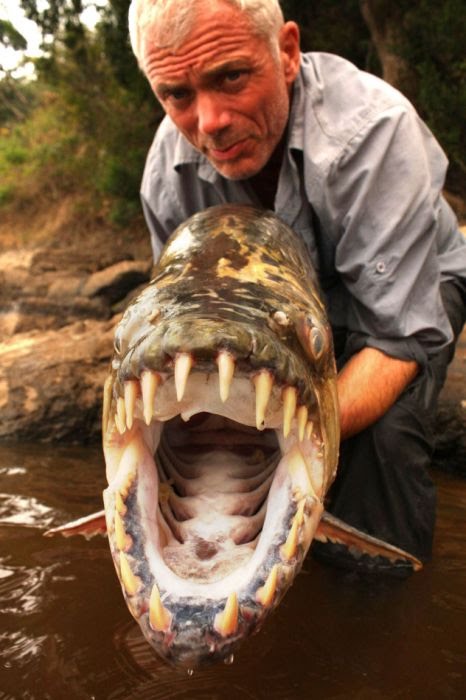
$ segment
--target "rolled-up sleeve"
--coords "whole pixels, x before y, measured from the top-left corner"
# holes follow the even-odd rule
[[[448,343],[452,337],[450,325],[442,304],[440,292],[440,272],[437,254],[437,238],[441,188],[447,164],[446,157],[431,134],[412,109],[402,104],[389,108],[365,125],[344,147],[329,173],[326,204],[335,232],[335,267],[349,293],[346,314],[348,331],[354,335],[353,342],[360,346],[369,345],[401,359],[415,359],[423,365],[427,356]]]

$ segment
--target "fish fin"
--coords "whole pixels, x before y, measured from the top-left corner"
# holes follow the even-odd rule
[[[81,535],[88,539],[96,535],[107,535],[107,529],[104,510],[97,512],[72,521],[60,526],[47,530],[43,535],[49,537],[59,535],[66,537],[77,535]]]
[[[402,561],[411,564],[414,571],[422,570],[422,564],[417,558],[405,551],[397,547],[372,536],[349,525],[325,511],[322,516],[314,538],[316,540],[323,543],[330,542],[344,545],[351,550],[374,557],[381,556],[394,563]]]

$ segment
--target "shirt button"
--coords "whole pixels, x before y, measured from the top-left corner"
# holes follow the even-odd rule
[[[381,274],[385,272],[386,268],[386,266],[384,262],[383,261],[379,261],[376,265],[376,272]]]

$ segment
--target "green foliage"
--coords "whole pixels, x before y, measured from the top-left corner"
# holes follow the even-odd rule
[[[22,80],[14,79],[9,75],[7,75],[0,80],[0,127],[7,124],[11,121],[21,121],[26,118],[33,106],[34,102],[34,89],[32,85]]]
[[[12,188],[11,185],[2,185],[4,184],[0,185],[0,206],[7,204],[12,200],[13,196],[14,193]]]
[[[25,39],[15,28],[9,21],[0,18],[0,43],[6,46],[10,46],[16,50],[23,50],[27,48],[27,43]]]
[[[445,0],[441,2],[400,0],[396,3],[385,0],[371,2],[372,8],[387,33],[388,48],[407,62],[409,72],[414,76],[408,95],[446,151],[450,160],[449,187],[464,194],[464,182],[466,143],[465,115],[466,111],[466,14],[464,10],[464,0]],[[339,0],[322,0],[318,3],[299,0],[282,0],[285,17],[297,21],[300,26],[303,49],[336,53],[347,58],[363,69],[381,75],[381,64],[360,10],[361,0],[349,0],[343,3]]]
[[[412,3],[406,3],[406,7],[400,41],[396,49],[408,62],[413,69],[417,79],[417,90],[413,99],[418,109],[449,154],[457,179],[463,178],[466,171],[466,131],[465,126],[466,104],[466,57],[465,53],[466,31],[466,17],[463,0],[446,0],[441,3],[432,3],[427,0],[421,0],[413,7]]]
[[[320,0],[320,2],[302,2],[302,0],[282,0],[281,5],[286,19],[291,19],[299,23],[301,35],[301,46],[304,51],[319,51],[335,53],[346,58],[362,69],[374,72],[379,72],[379,65],[371,45],[369,33],[360,13],[359,0],[348,0],[344,3],[339,0]]]
[[[4,148],[0,148],[0,172],[8,182],[8,196],[2,200],[11,203],[13,190],[15,203],[36,201],[40,197],[53,197],[68,193],[76,193],[87,199],[86,211],[97,213],[114,223],[123,225],[140,212],[139,189],[144,160],[158,120],[156,104],[147,82],[138,69],[130,47],[127,26],[128,0],[109,0],[106,6],[100,8],[101,20],[92,33],[81,22],[82,11],[90,3],[85,0],[51,0],[46,4],[33,0],[20,0],[28,17],[36,22],[42,31],[44,53],[36,63],[37,80],[35,87],[38,105],[25,125],[18,125],[10,130]]]
[[[144,161],[156,124],[155,102],[141,103],[117,82],[98,42],[98,36],[86,38],[86,53],[88,60],[80,65],[70,58],[68,49],[55,47],[49,84],[42,77],[35,84],[37,106],[25,122],[12,124],[6,129],[0,142],[0,178],[7,194],[1,197],[0,204],[11,205],[13,192],[16,205],[26,206],[45,198],[55,198],[72,192],[88,199],[87,212],[103,215],[113,222],[125,225],[140,210],[138,194]]]

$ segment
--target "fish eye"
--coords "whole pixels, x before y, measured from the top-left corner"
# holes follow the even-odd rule
[[[321,330],[315,327],[311,329],[310,338],[310,344],[313,355],[316,360],[320,359],[324,351],[325,345],[325,339],[323,334]]]

